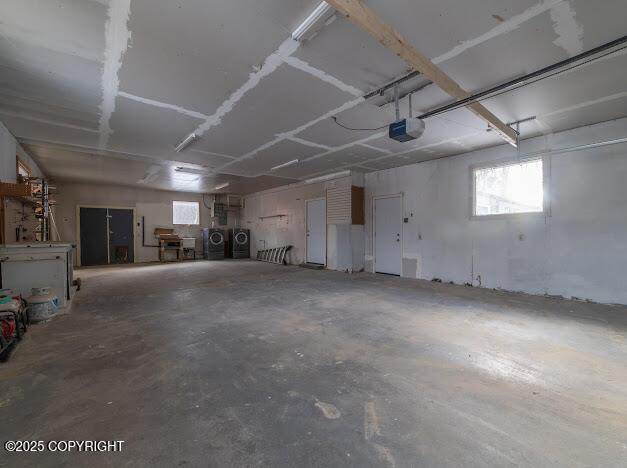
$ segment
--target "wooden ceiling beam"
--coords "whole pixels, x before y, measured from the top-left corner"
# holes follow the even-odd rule
[[[455,99],[465,99],[471,94],[466,91],[456,82],[438,67],[427,57],[418,51],[390,26],[386,23],[372,10],[360,0],[326,0],[328,4],[332,6],[339,12],[405,61],[412,67]],[[471,102],[465,106],[472,112],[483,120],[506,141],[514,146],[517,146],[517,135],[515,131],[500,120],[491,112],[478,102]]]

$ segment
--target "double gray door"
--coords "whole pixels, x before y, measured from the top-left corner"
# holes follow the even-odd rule
[[[82,266],[130,263],[134,260],[133,210],[126,209],[80,207],[80,236],[81,262]]]

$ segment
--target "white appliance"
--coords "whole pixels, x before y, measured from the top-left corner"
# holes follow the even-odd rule
[[[196,238],[190,237],[185,237],[181,239],[182,245],[183,249],[195,249],[196,245]]]
[[[65,243],[43,243],[17,244],[6,244],[0,245],[0,288],[7,288],[19,293],[25,298],[30,297],[32,288],[41,288],[50,287],[53,294],[58,297],[60,307],[65,307],[72,296],[73,292],[72,284],[73,280],[73,245]]]

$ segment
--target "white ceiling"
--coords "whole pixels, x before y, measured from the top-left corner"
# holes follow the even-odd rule
[[[310,41],[300,45],[290,39],[290,33],[315,6],[317,0],[4,0],[0,4],[0,117],[47,174],[58,179],[97,181],[188,191],[208,191],[229,180],[228,192],[247,193],[346,168],[368,172],[464,152],[502,143],[497,134],[485,132],[485,124],[463,108],[428,120],[424,137],[404,145],[388,139],[384,131],[347,131],[332,123],[331,116],[352,127],[375,129],[393,120],[392,108],[377,99],[363,102],[362,95],[407,72],[407,65],[344,18],[337,18]],[[423,0],[371,0],[366,2],[414,45],[469,91],[479,90],[522,75],[624,35],[625,0]],[[538,116],[536,121],[522,126],[523,138],[627,116],[627,54],[618,53],[576,70],[484,102],[503,122]],[[414,108],[417,113],[452,101],[432,84],[414,95]],[[176,154],[174,147],[193,131],[202,136],[186,150]],[[271,173],[270,168],[295,159],[302,162]],[[197,173],[180,173],[175,167],[186,167]],[[419,77],[409,84],[425,84]]]

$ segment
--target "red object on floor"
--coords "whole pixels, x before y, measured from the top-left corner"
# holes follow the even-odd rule
[[[2,336],[8,341],[15,335],[16,331],[16,324],[14,319],[3,319],[0,323]]]

